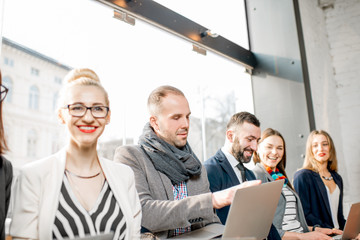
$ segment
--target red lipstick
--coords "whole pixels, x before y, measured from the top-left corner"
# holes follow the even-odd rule
[[[84,133],[91,133],[95,132],[97,127],[92,126],[88,126],[84,125],[85,126],[78,126],[79,130]]]

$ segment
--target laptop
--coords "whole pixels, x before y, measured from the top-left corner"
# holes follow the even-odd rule
[[[225,226],[221,224],[214,223],[193,231],[172,238],[174,239],[211,239],[220,237],[223,239],[260,240],[265,239],[269,232],[281,193],[284,182],[284,180],[280,180],[259,185],[237,190],[232,203],[230,207],[229,212]]]
[[[93,236],[77,237],[71,239],[75,240],[113,240],[114,236],[114,233],[107,233],[105,234],[100,234]],[[65,239],[69,239],[71,238],[67,238]]]
[[[348,240],[355,239],[355,238],[360,232],[360,202],[357,203],[353,204],[352,204],[344,229],[343,234],[341,235],[334,236],[333,239],[340,240]]]

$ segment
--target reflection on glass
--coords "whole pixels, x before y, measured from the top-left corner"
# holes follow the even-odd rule
[[[192,44],[186,41],[152,26],[139,20],[132,26],[113,18],[113,10],[95,1],[81,0],[75,1],[67,0],[59,1],[35,0],[13,0],[6,2],[4,14],[3,36],[69,67],[89,67],[97,72],[110,97],[111,121],[100,140],[100,149],[106,157],[111,158],[116,147],[122,144],[136,143],[148,118],[146,106],[148,94],[155,88],[161,85],[172,85],[182,90],[188,99],[192,113],[191,117],[189,141],[195,152],[202,161],[209,157],[223,144],[225,134],[224,129],[229,117],[235,112],[241,110],[253,111],[250,79],[241,65],[209,52],[206,57],[192,51]],[[42,149],[40,155],[46,155],[57,148],[63,143],[56,143],[52,136],[59,125],[54,110],[54,97],[61,86],[54,79],[64,76],[66,69],[45,70],[35,65],[34,68],[39,70],[39,77],[34,78],[29,75],[30,68],[19,62],[13,67],[22,77],[12,78],[15,89],[18,82],[29,78],[41,88],[46,86],[47,92],[39,94],[39,106],[46,106],[42,113],[52,117],[48,127],[54,130],[51,134],[38,132],[42,130],[37,128],[38,143],[49,141],[48,150]],[[228,18],[233,15],[219,10],[219,6],[208,3],[205,14],[202,8],[195,11],[205,19],[192,19],[209,28],[213,25],[215,30],[226,38],[228,33],[225,27],[230,27],[234,33],[241,33],[236,39],[243,39],[242,47],[247,47],[247,36],[239,36],[246,33],[246,24],[241,24],[239,19]],[[12,146],[9,158],[16,161],[15,153],[20,146]],[[16,76],[12,70],[1,66],[3,71]],[[214,17],[222,26],[216,26],[210,20]],[[11,128],[25,128],[30,126],[20,126],[13,124]],[[236,13],[244,9],[235,9]],[[23,72],[30,76],[22,76]],[[18,92],[20,96],[25,92]],[[28,154],[34,154],[29,150]],[[34,144],[31,139],[30,144]]]
[[[205,27],[211,30],[212,34],[218,34],[243,47],[248,49],[248,38],[246,26],[246,21],[244,1],[234,0],[228,0],[225,2],[221,2],[217,0],[174,0],[170,1],[166,0],[155,0],[160,4]]]

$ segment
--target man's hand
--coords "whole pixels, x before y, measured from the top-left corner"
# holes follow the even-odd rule
[[[330,240],[333,238],[329,236],[320,232],[315,230],[314,232],[300,233],[300,238],[298,239],[305,240]]]
[[[254,180],[252,181],[247,181],[245,182],[230,188],[215,192],[212,194],[212,198],[213,208],[218,209],[222,208],[231,204],[233,200],[235,193],[237,189],[245,188],[253,186],[260,185],[261,184],[261,180]]]

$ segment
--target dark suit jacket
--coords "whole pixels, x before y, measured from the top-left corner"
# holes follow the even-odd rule
[[[231,165],[222,151],[219,149],[215,155],[203,163],[207,171],[209,183],[210,183],[210,188],[211,192],[215,192],[240,184],[240,183]],[[225,225],[228,213],[230,206],[226,206],[226,207],[216,210],[218,216],[223,224]],[[256,178],[252,171],[245,168],[245,175],[247,180],[255,180]]]
[[[0,238],[1,240],[5,239],[5,229],[4,225],[10,201],[11,185],[13,175],[11,163],[4,158],[4,157],[0,156],[0,235],[1,233]]]
[[[294,187],[300,197],[304,212],[307,223],[309,226],[313,226],[318,223],[321,227],[330,228],[334,227],[332,220],[330,206],[325,186],[318,173],[307,169],[303,169],[296,172],[294,176]],[[331,174],[335,182],[340,190],[340,195],[338,211],[338,220],[340,229],[344,229],[345,221],[343,214],[343,184],[342,179],[340,175],[334,171],[330,171]]]
[[[211,192],[216,192],[239,184],[240,183],[231,165],[224,154],[220,148],[215,155],[203,163],[207,171],[210,187]],[[223,224],[225,225],[230,206],[226,206],[226,207],[216,210],[218,216]],[[281,239],[275,227],[272,224],[268,237],[269,240]],[[245,174],[246,180],[257,180],[254,174],[250,169],[245,168]]]

